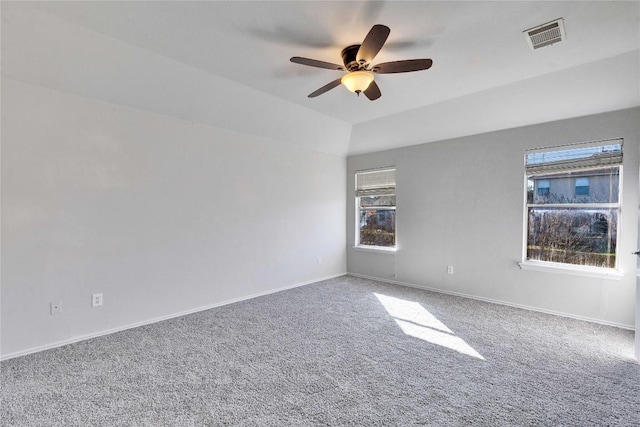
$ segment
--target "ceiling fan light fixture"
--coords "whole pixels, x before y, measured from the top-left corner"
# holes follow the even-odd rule
[[[430,59],[414,59],[386,62],[371,66],[373,60],[385,43],[390,33],[389,27],[379,24],[373,26],[360,45],[350,45],[343,49],[341,54],[344,66],[323,61],[301,57],[290,57],[291,62],[307,66],[332,70],[347,71],[342,77],[334,80],[309,94],[307,98],[314,98],[327,92],[342,84],[350,91],[359,95],[361,91],[371,102],[381,97],[381,91],[374,79],[374,74],[388,74],[403,73],[426,70],[430,68],[434,62]]]
[[[374,79],[374,74],[369,71],[359,70],[361,71],[357,71],[351,72],[342,77],[341,82],[349,91],[356,93],[364,92],[369,86]]]

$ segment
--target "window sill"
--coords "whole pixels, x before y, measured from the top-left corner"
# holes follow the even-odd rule
[[[357,251],[368,252],[384,254],[395,254],[397,249],[397,248],[393,247],[393,248],[388,247],[374,246],[352,246],[353,249]]]
[[[621,280],[624,274],[617,270],[594,267],[578,266],[572,266],[564,264],[560,264],[547,262],[524,261],[519,263],[518,263],[521,269],[526,270],[549,272],[587,277],[611,279],[612,280]]]

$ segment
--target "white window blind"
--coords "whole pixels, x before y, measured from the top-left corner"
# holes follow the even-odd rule
[[[356,172],[356,196],[358,197],[375,196],[395,194],[396,189],[395,172],[395,167],[375,170]]]
[[[543,151],[539,150],[532,151],[527,153],[525,159],[526,172],[528,176],[589,169],[611,166],[617,166],[622,164],[622,139],[603,141],[597,143],[576,144],[568,146],[547,148]]]

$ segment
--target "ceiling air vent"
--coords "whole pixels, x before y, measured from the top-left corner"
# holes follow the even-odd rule
[[[566,39],[566,37],[562,18],[550,22],[527,30],[523,32],[530,47],[534,50],[542,47],[551,45]]]

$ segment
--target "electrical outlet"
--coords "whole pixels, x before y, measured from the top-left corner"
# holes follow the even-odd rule
[[[102,306],[103,304],[103,294],[101,293],[97,293],[92,295],[92,307]]]
[[[56,301],[58,302],[51,302],[50,305],[50,314],[53,315],[61,314],[62,312],[62,305],[61,301]]]
[[[322,264],[322,257],[317,257],[317,264]]]
[[[448,266],[447,269],[447,274],[452,275],[454,274],[454,271],[453,266]]]

